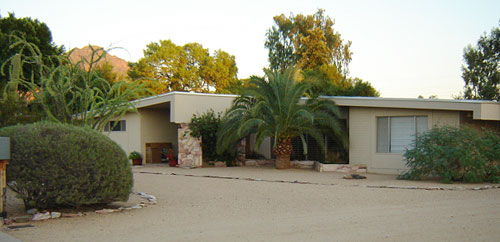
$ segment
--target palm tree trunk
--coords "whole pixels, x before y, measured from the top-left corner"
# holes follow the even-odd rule
[[[291,139],[286,139],[288,140],[279,140],[275,148],[274,149],[274,153],[276,157],[276,168],[279,169],[289,169],[290,167],[290,158],[293,148],[291,143]]]

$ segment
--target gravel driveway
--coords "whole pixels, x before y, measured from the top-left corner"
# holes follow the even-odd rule
[[[81,217],[55,219],[30,223],[35,227],[3,231],[24,241],[288,241],[500,241],[500,189],[473,190],[468,189],[488,184],[442,184],[430,181],[424,182],[403,181],[395,180],[395,176],[367,174],[367,180],[345,180],[340,173],[320,173],[310,170],[281,170],[259,167],[212,168],[190,169],[171,168],[161,165],[157,166],[134,167],[134,191],[152,194],[158,198],[158,204],[140,209],[106,214],[89,213]],[[374,188],[366,186],[382,186],[464,188],[459,190],[437,190]]]

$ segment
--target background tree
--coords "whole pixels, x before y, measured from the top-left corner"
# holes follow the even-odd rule
[[[95,70],[97,74],[98,75],[102,78],[109,82],[111,84],[116,82],[120,79],[117,73],[113,71],[113,66],[111,63],[107,62],[103,62],[102,64],[95,67]]]
[[[348,73],[348,65],[351,60],[350,41],[345,42],[341,37],[340,33],[336,32],[333,28],[334,22],[331,18],[324,15],[324,10],[320,9],[313,15],[291,14],[288,18],[283,14],[274,17],[275,25],[268,30],[266,35],[267,39],[264,46],[269,50],[269,55],[270,69],[275,71],[278,70],[282,71],[294,65],[298,65],[299,68],[306,69],[313,69],[325,64],[335,66],[339,72],[345,75]]]
[[[53,42],[51,32],[49,28],[46,24],[35,19],[34,20],[28,17],[22,18],[16,18],[14,13],[9,13],[8,17],[0,17],[0,65],[16,53],[20,51],[21,46],[11,45],[18,40],[12,37],[12,35],[23,38],[27,41],[37,46],[42,56],[46,58],[47,56],[60,55],[64,52],[64,46],[58,46]],[[33,70],[34,66],[28,64],[23,66],[24,75],[27,76],[37,72]],[[0,87],[4,87],[8,81],[8,73],[0,73]],[[49,60],[45,59],[46,63]]]
[[[292,14],[288,17],[283,14],[274,17],[274,25],[267,32],[265,46],[269,51],[268,58],[269,56],[270,69],[276,71],[282,71],[290,67],[295,66],[303,70],[304,80],[312,87],[306,92],[310,96],[328,95],[347,96],[377,96],[380,94],[367,82],[363,81],[358,78],[352,78],[348,77],[349,71],[348,65],[352,59],[352,52],[350,51],[351,41],[343,41],[340,34],[333,29],[334,21],[329,17],[324,15],[324,10],[320,9],[313,15]]]
[[[35,19],[27,18],[16,18],[14,13],[9,13],[7,17],[0,17],[0,66],[3,66],[10,58],[21,50],[22,46],[18,45],[13,45],[19,38],[23,38],[37,46],[45,63],[49,62],[47,56],[60,55],[64,52],[63,46],[57,46],[52,40],[51,32],[46,24]],[[9,81],[9,72],[7,67],[2,67],[0,73],[0,127],[8,126],[19,123],[27,123],[36,121],[40,119],[39,107],[33,104],[33,96],[23,87],[16,86],[11,88],[11,90],[7,90],[7,86]],[[36,75],[38,67],[30,63],[26,63],[21,70],[14,70],[17,72],[22,71],[25,76]],[[40,80],[35,76],[34,81]]]
[[[489,36],[485,34],[480,37],[475,47],[470,45],[465,48],[463,58],[465,63],[462,67],[462,74],[465,84],[464,98],[469,99],[500,100],[500,35],[500,27],[493,28]]]
[[[321,95],[330,96],[372,96],[377,97],[381,94],[369,83],[359,78],[346,78],[341,76],[333,67],[324,65],[313,70],[307,70],[303,71],[303,77],[301,78],[302,82],[308,83],[310,87],[305,93],[309,96],[317,96]]]
[[[207,92],[227,93],[229,88],[238,81],[237,76],[237,69],[235,61],[235,57],[221,50],[215,51],[213,56],[211,56],[208,49],[203,48],[201,44],[195,43],[189,43],[179,47],[169,40],[160,40],[159,43],[150,43],[144,51],[144,57],[139,60],[137,64],[133,65],[129,74],[132,78],[148,84],[147,85],[152,91],[158,94],[170,91],[184,91]]]

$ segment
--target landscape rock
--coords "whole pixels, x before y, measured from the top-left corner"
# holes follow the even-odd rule
[[[47,212],[43,213],[38,213],[34,215],[33,214],[32,220],[35,221],[39,221],[49,219],[51,218],[50,212]]]
[[[61,213],[59,212],[51,212],[50,216],[51,216],[52,219],[59,218],[61,217]]]
[[[99,213],[111,213],[117,211],[113,209],[100,209],[102,210],[97,210],[94,212]]]

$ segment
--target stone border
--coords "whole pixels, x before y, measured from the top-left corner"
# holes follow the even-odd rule
[[[315,170],[319,172],[332,172],[351,173],[367,173],[367,165],[361,164],[326,164],[315,161],[314,166]]]
[[[7,218],[4,219],[3,224],[9,225],[15,222],[17,223],[33,221],[39,221],[51,219],[55,219],[63,217],[78,217],[83,216],[89,214],[80,212],[76,213],[64,213],[53,211],[52,212],[48,211],[41,213],[34,209],[30,209],[28,213],[32,213],[32,215],[27,215],[15,217]],[[94,212],[99,214],[106,213],[120,212],[122,211],[136,209],[146,207],[150,205],[156,205],[157,201],[156,197],[147,193],[139,192],[135,193],[133,192],[130,194],[135,194],[140,196],[144,200],[133,206],[122,207],[115,209],[109,209],[107,208],[94,211]]]

